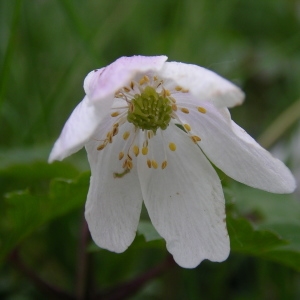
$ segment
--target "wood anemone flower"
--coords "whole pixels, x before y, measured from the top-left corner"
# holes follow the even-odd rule
[[[232,121],[228,108],[243,103],[244,93],[237,87],[213,72],[198,66],[175,62],[166,62],[167,56],[144,57],[140,56],[120,58],[105,68],[94,70],[87,75],[84,84],[86,96],[77,106],[66,123],[60,136],[56,142],[50,155],[49,162],[63,159],[85,146],[92,173],[85,214],[92,237],[98,246],[118,253],[126,250],[135,237],[143,200],[155,228],[166,241],[168,250],[180,266],[188,268],[196,267],[203,259],[220,262],[228,257],[230,249],[229,239],[226,227],[225,202],[220,180],[210,161],[233,179],[253,187],[276,193],[289,193],[295,189],[295,180],[287,167],[260,146],[242,129]]]

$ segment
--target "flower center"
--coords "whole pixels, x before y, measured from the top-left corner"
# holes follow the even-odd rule
[[[129,106],[127,118],[128,122],[132,123],[138,128],[145,130],[152,130],[155,134],[158,128],[165,130],[168,126],[171,120],[172,108],[169,98],[166,97],[163,92],[159,93],[151,86],[146,86],[144,90],[140,94],[136,94],[132,100]]]

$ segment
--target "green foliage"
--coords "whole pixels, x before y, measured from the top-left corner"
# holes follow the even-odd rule
[[[77,180],[63,179],[53,179],[50,183],[49,190],[46,194],[36,193],[32,193],[28,190],[24,190],[13,192],[6,194],[4,203],[5,213],[1,221],[0,259],[2,259],[26,238],[44,225],[57,218],[69,213],[73,210],[83,206],[86,198],[89,182],[90,173],[83,173]],[[24,175],[23,171],[31,170],[28,175],[33,181],[39,171],[47,177],[53,175],[54,167],[40,163],[27,166],[15,166],[9,169],[7,174],[11,175],[11,171]],[[66,171],[66,166],[60,166],[56,165],[56,171],[61,170]]]
[[[45,295],[39,292],[31,276],[21,276],[22,268],[12,269],[13,261],[7,259],[15,249],[19,249],[21,259],[46,281],[78,295],[78,276],[81,262],[90,261],[91,276],[97,287],[89,285],[87,290],[109,289],[138,277],[151,268],[156,268],[167,255],[165,244],[153,227],[147,215],[143,212],[136,239],[126,252],[118,255],[99,248],[91,242],[83,259],[76,258],[84,205],[89,182],[86,159],[78,155],[65,162],[47,163],[48,154],[66,119],[83,96],[82,81],[90,70],[107,65],[120,56],[137,54],[150,55],[165,54],[172,60],[198,64],[213,70],[241,86],[247,96],[245,104],[231,111],[234,120],[255,137],[260,135],[289,107],[300,97],[299,77],[300,67],[299,3],[294,0],[237,1],[187,0],[140,1],[136,0],[74,0],[42,1],[2,0],[0,4],[0,255],[2,266],[0,270],[0,299],[44,299]],[[221,264],[204,262],[194,270],[183,270],[176,266],[163,277],[155,276],[133,299],[300,299],[300,212],[299,195],[275,195],[246,187],[229,180],[222,175],[222,181],[226,189],[227,223],[232,249],[229,259]],[[295,173],[299,167],[299,157],[289,157],[290,153],[299,152],[290,141],[295,137],[294,120],[275,140],[280,138],[281,153]]]

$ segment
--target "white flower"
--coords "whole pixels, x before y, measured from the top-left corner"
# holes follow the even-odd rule
[[[85,146],[87,151],[92,173],[85,214],[92,237],[100,247],[116,252],[124,252],[132,242],[135,236],[143,200],[155,228],[166,241],[168,250],[179,265],[189,268],[197,266],[202,260],[223,261],[228,257],[230,248],[225,219],[225,203],[220,180],[209,160],[228,175],[238,181],[254,187],[277,193],[291,193],[295,188],[294,178],[286,166],[263,149],[242,129],[232,121],[227,108],[243,103],[244,93],[231,83],[212,72],[198,66],[174,62],[166,62],[167,57],[163,56],[150,57],[136,56],[123,57],[106,67],[89,73],[84,82],[85,98],[75,109],[66,124],[50,155],[49,161],[61,160]]]

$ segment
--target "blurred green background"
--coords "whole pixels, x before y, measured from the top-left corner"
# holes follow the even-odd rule
[[[246,92],[246,103],[231,110],[233,119],[242,127],[287,163],[299,180],[300,174],[300,0],[294,0],[153,0],[149,1],[135,0],[30,0],[0,0],[0,190],[1,194],[0,243],[0,299],[123,299],[125,294],[114,295],[119,291],[129,291],[128,286],[117,286],[129,281],[134,288],[127,296],[132,299],[300,299],[300,217],[299,194],[279,196],[261,192],[239,185],[221,174],[227,199],[228,227],[232,243],[232,255],[222,264],[205,261],[193,270],[184,270],[177,266],[164,266],[164,260],[168,257],[163,240],[144,241],[152,231],[144,215],[146,226],[141,226],[135,242],[124,254],[117,255],[97,248],[87,239],[82,216],[89,174],[84,150],[61,163],[47,164],[48,155],[66,120],[75,106],[84,96],[83,79],[90,70],[104,66],[121,56],[166,54],[171,60],[200,65],[216,72],[240,86]],[[87,244],[87,253],[79,251],[82,244]],[[153,270],[152,276],[144,273]]]

